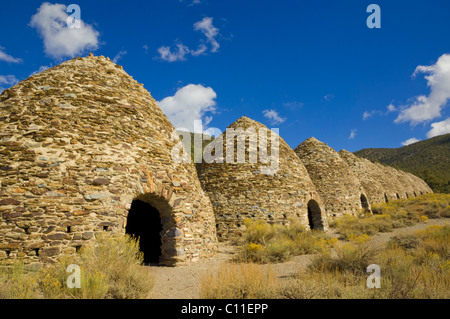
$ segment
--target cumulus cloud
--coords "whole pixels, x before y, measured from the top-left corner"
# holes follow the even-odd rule
[[[161,59],[165,61],[170,62],[182,61],[186,60],[185,56],[190,52],[189,48],[181,43],[177,43],[175,48],[172,52],[172,48],[168,46],[163,46],[158,49],[158,53],[159,53]]]
[[[427,85],[430,89],[429,96],[421,95],[414,98],[413,103],[402,107],[398,116],[395,120],[395,123],[409,122],[413,125],[432,120],[441,116],[441,111],[447,104],[450,98],[450,54],[443,54],[434,65],[428,66],[418,66],[413,75],[414,76],[420,73],[429,74],[424,77],[427,81]]]
[[[265,117],[271,121],[269,122],[273,125],[277,125],[282,123],[285,122],[286,118],[284,118],[280,117],[280,116],[276,110],[270,109],[272,110],[264,110],[263,113],[264,117]]]
[[[363,120],[367,120],[369,118],[373,116],[374,112],[372,110],[371,112],[365,111],[363,114]]]
[[[17,78],[13,75],[0,75],[0,92],[18,83],[19,82]]]
[[[392,103],[388,105],[387,108],[387,113],[389,113],[397,111],[397,109]]]
[[[212,118],[211,116],[206,116],[206,112],[214,112],[216,109],[216,103],[217,93],[210,87],[205,87],[202,85],[189,84],[177,90],[175,95],[167,97],[157,103],[177,130],[178,129],[184,128],[194,133],[194,121],[202,119],[204,128],[211,122]]]
[[[194,24],[194,30],[199,31],[203,33],[207,39],[207,40],[211,45],[211,52],[217,52],[217,51],[220,47],[219,43],[217,42],[216,38],[219,32],[217,28],[213,26],[213,18],[209,17],[205,17],[205,18],[199,21]]]
[[[354,139],[355,138],[357,133],[357,129],[352,129],[350,134],[348,138],[350,139]]]
[[[0,61],[2,61],[10,63],[21,63],[23,62],[22,59],[18,58],[14,58],[14,57],[10,55],[5,52],[5,48],[1,46],[0,47]]]
[[[431,124],[432,129],[426,134],[427,138],[435,137],[436,136],[445,134],[450,133],[450,118],[448,118],[445,120],[440,122],[436,122]]]
[[[415,143],[420,141],[420,140],[414,137],[412,138],[411,138],[405,141],[401,142],[402,145],[405,146]]]
[[[209,51],[214,53],[217,52],[220,47],[220,45],[216,39],[220,31],[213,25],[213,18],[209,17],[205,17],[205,18],[201,20],[194,23],[194,30],[199,31],[206,37],[206,41],[201,41],[201,42],[196,49],[191,49],[187,46],[181,43],[177,43],[173,49],[169,46],[162,46],[157,50],[159,54],[159,59],[169,62],[184,61],[187,59],[187,55],[198,56],[202,55],[206,55],[208,51],[208,47],[205,42],[211,45]]]
[[[79,28],[69,28],[67,23],[69,16],[66,10],[66,6],[62,4],[51,4],[46,2],[41,5],[36,14],[32,16],[30,26],[36,29],[43,40],[46,54],[53,58],[60,59],[64,57],[73,57],[79,55],[88,50],[96,50],[99,45],[99,32],[95,30],[92,26],[87,24],[80,20]]]

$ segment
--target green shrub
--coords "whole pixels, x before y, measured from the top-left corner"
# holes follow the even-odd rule
[[[153,278],[149,273],[147,268],[141,266],[143,261],[143,256],[139,249],[138,242],[127,235],[123,236],[113,237],[102,235],[97,237],[96,244],[83,247],[80,255],[82,265],[87,269],[93,273],[97,273],[104,277],[108,285],[108,290],[105,297],[117,299],[131,299],[144,298],[148,296],[154,284]]]
[[[420,238],[412,234],[401,234],[403,235],[398,235],[391,238],[389,244],[391,246],[398,246],[406,249],[417,248],[421,242]]]
[[[256,262],[260,263],[277,262],[282,262],[288,260],[293,256],[312,253],[320,250],[328,244],[328,236],[321,233],[310,231],[306,231],[304,227],[298,223],[294,222],[287,226],[277,225],[271,225],[262,220],[255,221],[245,220],[246,230],[243,236],[244,240],[241,244],[240,252],[238,259],[245,262]]]
[[[376,250],[367,243],[342,243],[334,246],[334,252],[331,250],[325,250],[315,257],[309,267],[311,271],[330,272],[336,271],[341,272],[348,272],[356,274],[365,274],[367,266],[373,263],[376,252]]]
[[[0,268],[0,298],[29,299],[44,298],[48,299],[69,298],[94,299],[113,298],[117,299],[132,298],[147,298],[153,286],[154,281],[147,268],[142,266],[142,255],[137,242],[129,236],[117,236],[99,235],[96,240],[83,247],[78,255],[62,256],[56,265],[46,267],[35,273],[25,271],[23,264],[19,262],[8,268]],[[79,265],[81,271],[80,276],[81,288],[67,288],[67,281],[68,276],[67,267],[72,264]]]
[[[9,266],[0,266],[0,299],[35,299],[42,298],[42,294],[38,290],[38,282],[36,277],[26,271],[24,265],[21,261],[19,261]]]

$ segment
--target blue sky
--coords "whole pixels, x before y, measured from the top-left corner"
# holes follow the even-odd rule
[[[4,89],[47,67],[54,66],[71,57],[90,53],[107,56],[124,66],[125,70],[148,89],[176,127],[192,125],[194,119],[202,119],[207,126],[222,130],[244,114],[273,128],[279,128],[280,135],[294,148],[307,138],[313,136],[339,151],[343,148],[352,151],[370,147],[399,147],[404,143],[450,132],[449,105],[450,91],[450,2],[446,0],[419,1],[343,0],[290,1],[216,0],[92,1],[50,2],[24,0],[3,2],[0,24],[0,89]],[[61,22],[69,14],[65,10],[70,3],[79,5],[82,28],[68,30]],[[381,10],[381,28],[368,29],[366,21],[370,14],[365,11],[370,3],[378,4]]]

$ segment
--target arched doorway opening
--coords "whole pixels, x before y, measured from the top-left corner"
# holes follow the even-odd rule
[[[396,193],[397,200],[398,199],[400,199],[400,197],[398,193]]]
[[[389,200],[387,195],[385,192],[384,196],[386,204],[387,202],[388,204]]]
[[[139,246],[144,258],[144,263],[148,264],[151,263],[159,263],[159,259],[161,256],[161,247],[162,243],[161,238],[162,226],[160,212],[154,207],[147,203],[140,200],[134,200],[131,205],[128,215],[126,228],[125,229],[126,233],[139,240]]]
[[[308,203],[308,217],[309,225],[311,230],[321,230],[325,229],[323,227],[321,211],[320,207],[316,201],[311,199]]]
[[[370,211],[370,207],[367,199],[365,195],[361,193],[360,198],[362,209],[365,211],[363,212],[368,212]]]

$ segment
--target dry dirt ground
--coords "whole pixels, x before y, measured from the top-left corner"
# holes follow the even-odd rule
[[[200,297],[200,278],[208,272],[215,272],[221,264],[231,261],[235,255],[236,247],[221,243],[216,255],[208,259],[202,260],[197,263],[185,266],[170,267],[156,266],[149,266],[151,274],[155,277],[155,285],[152,291],[150,299],[196,299]],[[408,227],[396,229],[392,232],[386,233],[380,233],[372,237],[371,243],[378,247],[380,247],[389,241],[392,236],[425,228],[431,225],[450,225],[450,219],[432,219],[425,223],[421,223]],[[295,257],[288,262],[273,264],[270,265],[280,279],[293,276],[301,270],[306,268],[313,255],[304,255]],[[339,237],[332,229],[328,234],[333,237]]]

